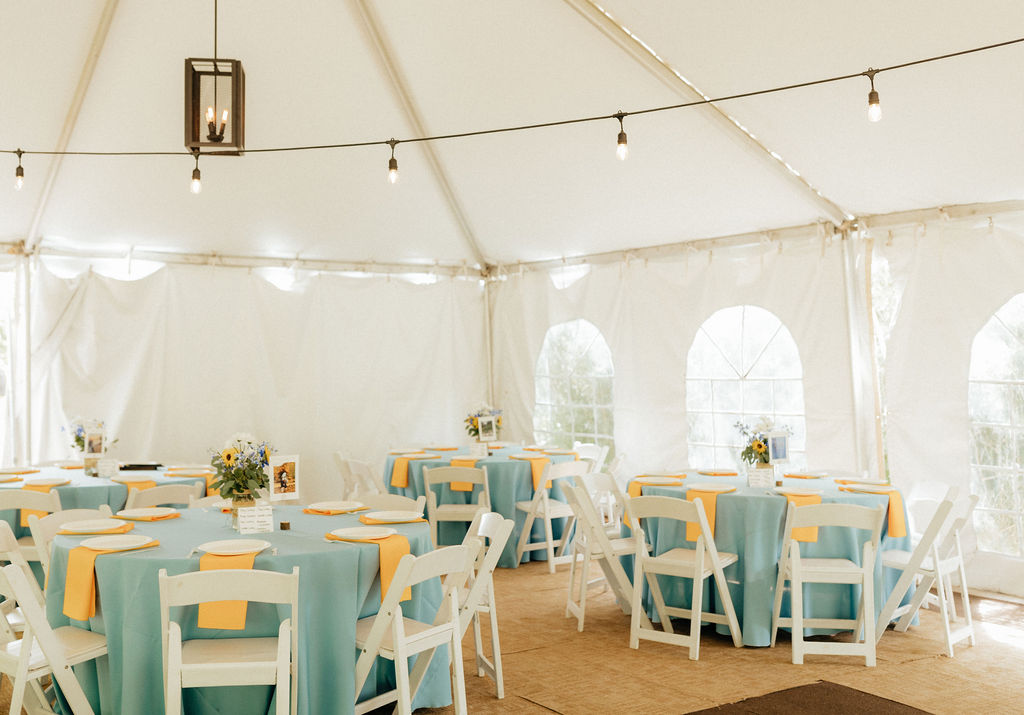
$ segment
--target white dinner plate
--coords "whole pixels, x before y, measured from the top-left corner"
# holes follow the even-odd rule
[[[646,475],[641,477],[637,477],[634,481],[639,481],[646,485],[671,484],[675,484],[683,480],[683,476],[675,476],[664,474],[666,475]]]
[[[840,485],[848,491],[864,493],[887,492],[894,492],[899,490],[897,488],[886,484],[875,484],[860,483],[856,484]]]
[[[111,478],[112,481],[124,484],[128,484],[153,481],[153,477],[155,476],[155,472],[153,473],[144,475],[120,474]]]
[[[16,475],[30,473],[36,473],[40,471],[39,469],[32,467],[18,467],[8,467],[0,468],[0,475]]]
[[[400,455],[413,454],[425,451],[420,448],[398,448],[398,449],[389,450],[389,454],[396,455]]]
[[[411,521],[418,519],[422,517],[422,513],[418,511],[408,510],[395,510],[393,511],[384,511],[370,512],[366,514],[367,518],[382,522],[395,523]]]
[[[721,476],[725,477],[732,476],[738,476],[738,472],[736,470],[704,468],[705,469],[698,469],[697,473],[701,475],[710,476]]]
[[[453,445],[435,444],[425,446],[421,451],[454,451],[458,448]]]
[[[540,459],[544,457],[543,453],[537,452],[523,452],[510,455],[509,454],[509,458],[522,459]]]
[[[821,495],[824,491],[817,489],[809,489],[785,487],[778,487],[774,490],[781,495],[804,496]]]
[[[309,504],[308,508],[316,510],[329,511],[351,511],[357,509],[363,508],[365,505],[357,501],[323,501]]]
[[[491,448],[502,449],[508,447],[509,443],[506,442],[497,441],[493,442],[489,442],[488,444]]]
[[[70,479],[59,477],[45,477],[43,478],[38,478],[26,480],[26,485],[53,486],[62,486],[70,483]]]
[[[359,526],[336,529],[329,532],[334,536],[345,539],[382,539],[397,533],[395,529],[387,527],[375,526]]]
[[[696,483],[692,484],[685,484],[688,490],[692,489],[696,490],[723,493],[731,492],[736,490],[735,486],[712,483]]]
[[[70,521],[60,526],[60,529],[66,531],[84,533],[100,531],[124,527],[124,522],[114,519],[91,519],[85,520]]]
[[[548,449],[543,450],[545,453],[557,455],[571,455],[576,454],[575,450],[567,449],[553,448]]]
[[[172,514],[177,513],[177,509],[170,507],[148,507],[142,508],[125,509],[117,512],[117,516],[127,519],[144,519],[164,517]]]
[[[823,478],[828,476],[828,473],[823,471],[783,471],[783,477],[789,477],[810,479]]]
[[[197,550],[216,555],[228,556],[233,555],[239,555],[260,552],[271,547],[270,543],[264,540],[254,539],[231,539],[206,542],[196,547]]]
[[[153,541],[153,537],[140,534],[120,534],[112,535],[98,536],[83,540],[80,545],[95,550],[128,550],[138,548],[147,544]]]

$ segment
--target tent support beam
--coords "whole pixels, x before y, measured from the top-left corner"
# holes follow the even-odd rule
[[[365,0],[353,0],[362,20],[364,29],[388,77],[395,95],[416,135],[421,136],[429,136],[420,112],[413,99],[406,80],[400,68],[375,12]],[[419,145],[425,156],[451,212],[474,259],[481,268],[485,268],[487,264],[469,220],[442,165],[432,142],[421,142]]]
[[[660,81],[687,101],[709,98],[704,93],[655,53],[646,43],[620,24],[602,8],[591,0],[563,0],[573,9],[618,46],[635,61]],[[726,133],[738,139],[771,167],[777,175],[783,178],[822,211],[824,216],[839,226],[854,217],[816,188],[799,172],[766,146],[739,121],[716,105],[708,103],[708,116],[716,120]]]
[[[58,152],[66,151],[73,133],[99,58],[118,5],[119,0],[106,0],[87,55],[69,108],[58,140],[54,150]],[[39,231],[54,186],[62,164],[63,156],[59,153],[52,157],[48,169],[25,241],[25,252],[32,253],[40,240]]]

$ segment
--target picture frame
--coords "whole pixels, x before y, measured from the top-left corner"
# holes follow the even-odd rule
[[[87,430],[84,437],[84,443],[85,445],[84,454],[89,455],[104,455],[106,452],[106,442],[103,430]]]
[[[492,415],[478,416],[478,439],[482,442],[491,442],[497,440],[497,426],[496,417]]]
[[[271,455],[267,469],[268,473],[270,500],[275,501],[298,500],[300,480],[299,455]]]
[[[768,444],[769,456],[769,463],[773,464],[781,464],[789,462],[790,457],[789,452],[789,434],[780,430],[775,432],[770,432],[765,435]]]

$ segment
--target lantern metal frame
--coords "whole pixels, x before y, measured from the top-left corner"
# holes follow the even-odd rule
[[[208,150],[202,153],[236,155],[244,154],[244,126],[245,76],[241,61],[221,58],[186,58],[185,62],[184,111],[185,146],[190,150]],[[230,141],[215,142],[208,140],[206,132],[205,113],[200,91],[203,77],[225,78],[230,84],[231,101],[228,122]]]

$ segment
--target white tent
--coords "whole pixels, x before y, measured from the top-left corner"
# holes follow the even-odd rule
[[[257,432],[302,455],[316,495],[329,493],[331,451],[343,448],[376,461],[387,446],[414,439],[457,439],[467,407],[486,398],[505,409],[508,438],[532,439],[535,366],[549,326],[580,317],[596,325],[610,346],[615,367],[614,438],[632,470],[688,461],[687,354],[703,321],[721,307],[757,304],[781,318],[798,346],[802,368],[807,463],[878,474],[883,445],[893,481],[907,488],[926,480],[972,485],[968,391],[973,339],[999,307],[1023,290],[1024,186],[1018,44],[884,72],[875,78],[885,118],[866,121],[867,77],[676,110],[625,117],[630,159],[615,160],[615,120],[397,145],[401,180],[388,185],[386,146],[202,158],[203,193],[187,191],[193,162],[182,147],[182,59],[211,55],[213,3],[85,0],[74,3],[6,3],[0,11],[1,151],[181,152],[176,156],[23,155],[24,189],[0,183],[0,238],[11,251],[11,422],[6,459],[36,460],[65,454],[60,427],[75,413],[103,416],[126,453],[169,459],[202,454],[237,429]],[[1022,17],[1019,2],[773,3],[755,8],[628,0],[513,3],[229,2],[219,4],[219,53],[243,61],[247,78],[246,149],[407,139],[614,114],[819,80],[1016,39]],[[893,323],[876,327],[885,342],[885,404],[877,404],[870,283],[881,260],[892,277]],[[981,551],[974,560],[980,586],[1024,594],[1024,568],[1016,557]],[[1024,488],[1018,471],[1011,479],[1018,506],[1008,521],[1024,543]],[[566,288],[555,287],[548,273],[578,263],[592,269]],[[14,154],[1,155],[0,175],[17,166]]]

